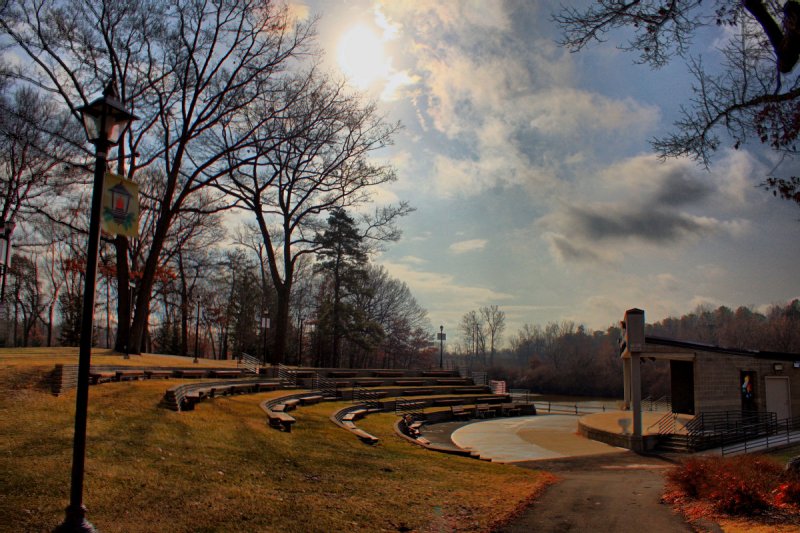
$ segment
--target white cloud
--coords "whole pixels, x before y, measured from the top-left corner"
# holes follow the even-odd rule
[[[472,239],[470,240],[462,241],[451,244],[448,248],[453,254],[462,254],[482,250],[487,246],[488,241],[484,239]]]

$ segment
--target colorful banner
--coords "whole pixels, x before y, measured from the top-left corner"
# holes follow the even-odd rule
[[[101,212],[101,227],[104,232],[114,235],[123,235],[129,237],[138,237],[139,210],[138,193],[138,185],[134,182],[112,173],[106,173],[103,186],[103,200]]]

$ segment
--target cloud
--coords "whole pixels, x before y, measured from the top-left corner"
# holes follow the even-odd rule
[[[414,256],[408,255],[401,258],[400,262],[411,265],[422,265],[428,263],[428,260]]]
[[[381,262],[391,276],[404,281],[423,307],[425,307],[434,321],[446,324],[457,324],[463,314],[471,309],[475,309],[483,305],[498,304],[514,300],[516,296],[487,287],[461,284],[457,282],[453,275],[443,273],[417,270],[412,266],[399,262]]]
[[[451,244],[448,249],[455,254],[462,254],[482,250],[487,246],[488,241],[484,239],[472,239],[470,240],[462,241]]]

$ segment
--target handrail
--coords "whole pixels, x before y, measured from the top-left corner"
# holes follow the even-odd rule
[[[716,446],[721,446],[725,442],[740,441],[744,438],[762,436],[772,430],[777,425],[777,416],[774,412],[756,411],[721,411],[719,412],[704,412],[699,414],[685,425],[688,436],[690,448],[695,450],[706,449]]]
[[[255,374],[259,374],[261,363],[258,359],[242,351],[240,358],[241,365],[247,370]]]
[[[742,439],[735,440],[734,438],[730,437],[722,443],[721,450],[722,456],[734,453],[741,452],[748,453],[748,446],[751,451],[764,451],[779,446],[800,442],[800,417],[795,417],[776,421],[774,425],[764,428],[766,430],[762,434],[755,436],[751,435]]]
[[[647,428],[648,430],[655,426],[658,426],[658,434],[662,435],[671,434],[675,433],[675,423],[678,417],[678,413],[668,412]]]

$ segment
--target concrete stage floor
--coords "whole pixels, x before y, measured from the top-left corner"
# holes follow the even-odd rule
[[[593,428],[612,433],[629,434],[632,427],[632,414],[627,411],[612,411],[583,416],[547,414],[534,416],[502,418],[470,423],[453,431],[450,437],[455,446],[478,453],[482,458],[498,462],[514,462],[594,455],[622,452],[627,450],[582,437],[578,432],[578,421]],[[661,412],[644,412],[643,417],[643,431],[644,435],[658,433],[657,422],[665,413]],[[680,427],[691,417],[687,416],[679,419],[676,426]]]

